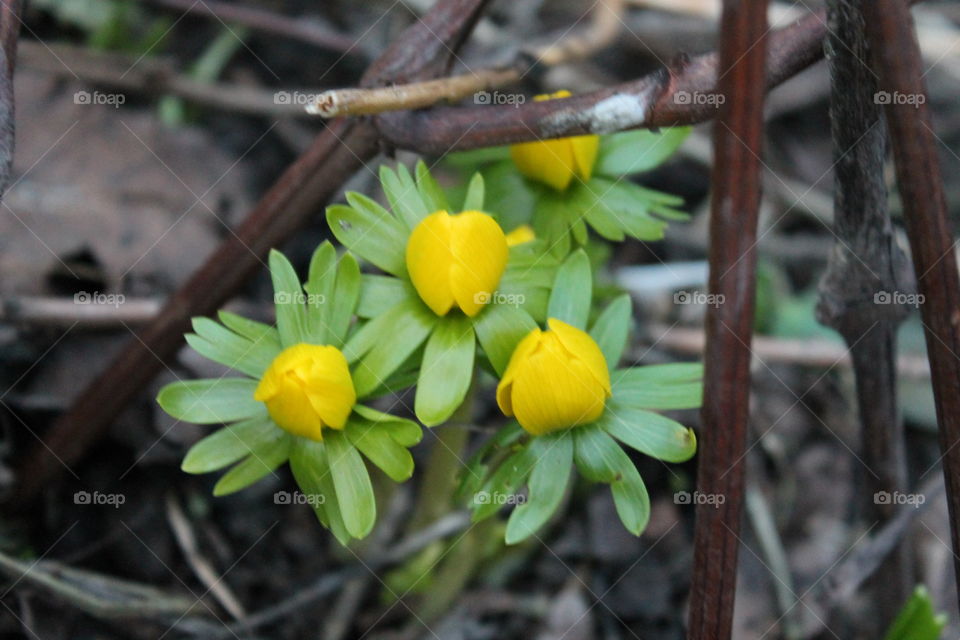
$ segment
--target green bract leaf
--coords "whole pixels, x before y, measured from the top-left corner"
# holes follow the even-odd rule
[[[360,455],[344,434],[332,430],[326,432],[324,442],[326,448],[330,470],[340,509],[346,529],[355,538],[364,538],[373,527],[376,516],[376,504],[369,475]]]
[[[406,166],[398,164],[396,174],[386,166],[381,166],[380,175],[383,190],[392,208],[411,230],[425,217],[431,213],[424,202],[416,185]]]
[[[296,481],[322,524],[328,527],[340,543],[346,545],[351,538],[343,521],[332,480],[324,443],[298,437],[290,453],[290,467]]]
[[[278,428],[268,417],[264,416],[238,422],[221,429],[199,441],[191,447],[181,465],[182,470],[188,473],[199,474],[218,470],[235,462],[265,446],[270,442],[282,436],[284,432]]]
[[[411,477],[414,469],[414,461],[407,448],[399,444],[391,437],[390,432],[379,424],[370,422],[354,417],[348,423],[345,430],[347,437],[360,452],[392,479],[397,482],[403,482]]]
[[[385,271],[394,275],[402,276],[406,273],[405,254],[405,244],[409,231],[392,215],[377,203],[363,195],[351,192],[346,197],[352,206],[332,205],[327,208],[327,218],[329,226],[338,240],[351,251],[365,260]]]
[[[197,334],[185,334],[186,341],[197,353],[209,359],[258,379],[268,367],[278,352],[268,345],[257,344],[233,332],[214,321],[207,318],[193,318],[192,325]]]
[[[472,496],[471,508],[473,521],[480,521],[494,514],[515,496],[515,492],[529,475],[536,460],[529,445],[525,445],[505,459],[487,481],[483,484],[483,488]]]
[[[277,429],[280,433],[279,437],[260,447],[241,462],[232,468],[214,486],[213,494],[219,497],[244,489],[274,471],[288,459],[293,438],[288,434]]]
[[[516,421],[511,421],[496,431],[494,435],[486,440],[469,459],[466,464],[465,473],[461,474],[460,484],[455,494],[455,500],[461,502],[471,499],[480,488],[489,470],[488,458],[498,454],[501,450],[514,444],[523,436],[524,432]]]
[[[608,215],[630,236],[645,241],[653,241],[663,239],[667,223],[650,216],[650,207],[655,205],[646,197],[647,190],[625,180],[615,181],[595,176],[590,182],[591,187],[594,192],[603,194],[601,207],[608,211]]]
[[[608,433],[625,444],[649,456],[669,462],[679,463],[688,460],[695,454],[697,442],[695,433],[678,422],[653,412],[621,406],[612,399],[608,404],[607,410],[597,423]]]
[[[361,279],[362,284],[360,298],[356,311],[357,315],[362,318],[374,318],[384,313],[406,299],[416,297],[417,293],[413,287],[408,281],[391,276],[368,274],[362,274]]]
[[[537,197],[532,218],[532,225],[538,238],[542,238],[547,244],[549,253],[559,258],[563,258],[569,253],[571,245],[571,237],[570,232],[571,222],[580,219],[580,215],[572,211],[562,194],[557,194],[551,190],[538,188],[536,192]]]
[[[919,585],[899,613],[885,636],[883,640],[938,640],[948,620],[946,615],[935,613],[933,603],[924,585]]]
[[[491,305],[473,320],[477,337],[487,358],[498,375],[502,376],[517,344],[531,331],[538,326],[530,315],[522,309],[503,305]]]
[[[331,309],[329,313],[329,342],[339,348],[345,342],[352,318],[359,301],[361,292],[361,275],[358,263],[352,255],[348,253],[342,256],[338,268]]]
[[[596,164],[594,169],[595,173],[610,176],[618,176],[646,171],[656,167],[673,154],[690,133],[691,127],[676,127],[663,129],[658,134],[647,130],[629,131],[606,136],[602,140]]]
[[[439,319],[428,340],[425,348],[418,381],[415,402],[415,412],[419,420],[427,426],[434,426],[445,421],[462,403],[472,378],[476,343],[471,319],[459,313],[451,313]]]
[[[482,211],[484,206],[484,181],[481,173],[475,173],[469,182],[461,211],[468,211],[475,210]]]
[[[496,215],[505,230],[512,230],[521,225],[531,221],[536,201],[534,192],[519,173],[509,157],[505,162],[500,162],[483,171],[485,188],[485,197],[484,210]]]
[[[613,300],[600,315],[591,329],[590,334],[597,343],[604,355],[609,370],[614,371],[619,362],[626,345],[632,312],[631,298],[627,293]]]
[[[581,249],[574,252],[560,267],[557,273],[550,299],[547,313],[548,317],[558,319],[580,329],[586,329],[592,297],[592,274],[588,257],[584,251]]]
[[[366,353],[356,367],[353,376],[354,383],[358,397],[362,397],[379,386],[422,344],[436,324],[438,318],[418,300],[406,300],[372,321],[352,337],[345,348],[348,359],[359,353],[363,354],[362,348],[367,348]]]
[[[337,274],[337,259],[336,252],[332,244],[326,240],[314,252],[310,262],[307,281],[302,287],[307,294],[306,301],[307,324],[309,335],[309,342],[313,344],[324,345],[330,342],[331,335],[330,326],[333,309],[340,301],[334,299],[334,291]]]
[[[229,312],[221,310],[218,314],[219,319],[227,328],[257,344],[268,347],[274,352],[278,353],[282,348],[278,330],[274,327],[261,322],[251,320]]]
[[[512,512],[508,521],[505,537],[506,544],[514,544],[527,538],[543,526],[556,510],[562,499],[567,487],[573,456],[573,436],[568,431],[536,438],[530,446],[532,454],[536,460],[529,478],[527,501]]]
[[[158,393],[157,402],[165,411],[176,419],[199,424],[208,424],[223,423],[265,415],[266,411],[265,405],[252,399],[258,381],[242,378],[222,378],[174,382],[163,387]]]
[[[405,447],[412,447],[422,440],[422,430],[416,422],[376,410],[360,404],[354,406],[354,412],[368,421],[375,423],[388,432],[391,437],[399,444]]]
[[[678,376],[701,370],[699,365],[653,365],[645,367],[637,367],[615,371],[611,377],[613,397],[618,405],[625,407],[662,410],[671,409],[687,409],[698,408],[702,401],[702,384],[698,376],[692,379]],[[664,378],[656,378],[657,373],[664,373]],[[672,367],[683,367],[678,369]]]
[[[274,302],[276,314],[277,326],[283,347],[288,347],[309,340],[309,331],[304,303],[303,290],[299,279],[293,267],[287,258],[282,253],[271,249],[269,257],[269,265],[274,291]]]
[[[620,456],[625,455],[617,443],[605,432],[596,425],[592,424],[573,428],[575,446],[574,457],[578,469],[583,476],[589,480],[596,482],[611,483],[618,479],[621,465]]]
[[[609,240],[618,242],[623,240],[625,236],[624,230],[628,228],[627,221],[621,219],[620,215],[607,204],[604,199],[607,190],[600,181],[590,180],[589,182],[575,185],[569,190],[570,203],[594,229],[602,237]],[[574,227],[574,234],[579,244],[586,244],[586,229],[578,233]]]
[[[617,464],[619,471],[619,479],[610,486],[618,514],[626,529],[638,537],[646,527],[650,516],[650,505],[648,493],[640,475],[633,463],[621,449]]]
[[[426,164],[421,159],[416,164],[415,171],[417,184],[422,198],[430,213],[441,210],[451,211],[445,195],[439,185],[430,173]]]

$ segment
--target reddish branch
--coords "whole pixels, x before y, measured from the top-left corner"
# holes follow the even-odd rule
[[[871,64],[878,77],[879,88],[891,97],[885,108],[896,164],[896,172],[919,292],[924,297],[921,308],[938,419],[943,468],[950,516],[956,575],[960,582],[960,471],[960,357],[960,284],[954,250],[954,237],[947,215],[947,208],[924,79],[925,73],[911,15],[906,3],[893,1],[883,2],[863,2],[863,9],[871,51]]]
[[[701,412],[703,427],[699,445],[697,487],[702,494],[724,496],[724,501],[697,504],[688,640],[728,640],[731,634],[737,575],[737,558],[742,507],[749,408],[751,344],[754,319],[758,223],[763,127],[764,79],[767,25],[767,0],[724,0],[721,24],[720,69],[725,69],[717,89],[724,98],[713,135],[714,153],[710,228],[709,289],[722,303],[708,308],[706,319],[705,385]]]
[[[437,155],[450,148],[467,149],[546,138],[588,133],[607,133],[634,128],[648,128],[696,123],[709,120],[718,114],[712,101],[691,99],[695,95],[705,96],[715,93],[718,61],[716,52],[687,59],[678,59],[671,67],[633,81],[559,101],[527,102],[518,106],[438,107],[425,111],[407,111],[382,114],[375,119],[382,138],[398,147]],[[819,10],[790,26],[769,33],[769,56],[765,81],[760,75],[759,85],[771,89],[822,57],[822,41],[826,33],[826,14]]]

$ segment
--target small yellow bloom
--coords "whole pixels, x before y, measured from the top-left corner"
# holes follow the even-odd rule
[[[343,429],[356,401],[356,394],[346,359],[340,350],[332,346],[323,346],[301,343],[285,349],[275,358],[261,380],[254,394],[254,400],[266,403],[269,414],[276,424],[292,434],[316,440],[322,440],[322,428]]]
[[[543,183],[559,191],[566,190],[575,175],[585,182],[590,179],[599,149],[600,139],[598,135],[587,135],[516,144],[510,147],[511,156],[520,173],[529,178]],[[534,101],[540,101],[561,98],[568,98],[571,94],[567,91],[559,91],[553,94],[535,96]]]
[[[508,247],[512,247],[524,244],[535,240],[536,238],[534,230],[530,225],[525,224],[516,228],[512,231],[505,235]]]
[[[552,317],[548,322],[548,331],[534,329],[517,345],[497,389],[497,403],[506,416],[515,416],[525,430],[534,435],[542,435],[550,432],[596,421],[602,415],[606,399],[612,394],[609,371],[604,356],[595,341],[585,332]]]
[[[470,317],[477,315],[490,300],[506,267],[508,255],[507,241],[498,223],[488,214],[478,211],[467,211],[453,215],[445,211],[438,211],[423,219],[412,231],[406,247],[406,263],[411,280],[422,300],[438,315],[443,316],[455,305]]]

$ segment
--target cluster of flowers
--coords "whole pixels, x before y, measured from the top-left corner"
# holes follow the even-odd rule
[[[588,480],[610,483],[620,517],[629,530],[639,535],[649,517],[649,498],[636,467],[616,441],[656,458],[676,462],[691,458],[697,445],[692,431],[653,410],[695,407],[700,401],[699,366],[678,364],[618,369],[632,317],[629,297],[619,296],[588,325],[593,305],[592,270],[587,254],[564,237],[583,244],[578,225],[583,218],[607,231],[619,205],[606,203],[607,219],[584,209],[563,229],[534,215],[505,232],[501,207],[486,209],[484,173],[475,173],[456,211],[422,162],[413,175],[403,166],[381,169],[381,181],[390,209],[359,193],[347,193],[347,204],[329,206],[326,216],[333,234],[350,251],[340,256],[328,241],[315,251],[303,285],[286,257],[274,250],[269,259],[275,293],[276,327],[220,312],[220,322],[198,317],[186,342],[202,355],[248,376],[172,383],[161,390],[157,402],[176,419],[205,424],[230,424],[195,444],[183,462],[184,471],[203,474],[235,464],[213,488],[216,496],[238,491],[288,462],[304,494],[324,497],[310,502],[321,522],[343,543],[367,535],[375,522],[376,504],[364,457],[398,483],[411,477],[414,465],[409,449],[423,436],[418,422],[371,408],[368,401],[416,384],[414,412],[419,422],[431,427],[447,421],[465,400],[478,366],[497,376],[496,403],[510,421],[473,456],[461,487],[463,495],[510,495],[527,485],[527,499],[512,511],[505,535],[509,543],[531,536],[558,509],[574,464]],[[515,145],[508,154],[530,193],[547,188],[552,202],[565,202],[572,188],[593,184],[598,166],[616,167],[597,135]],[[640,238],[651,211],[625,212],[624,230]],[[503,502],[473,499],[471,507],[477,519],[495,514]],[[362,274],[354,255],[381,271]],[[622,143],[613,142],[614,155],[622,156]]]

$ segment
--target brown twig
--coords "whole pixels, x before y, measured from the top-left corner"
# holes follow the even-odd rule
[[[924,79],[925,73],[908,3],[893,1],[880,3],[867,1],[862,4],[871,51],[871,64],[878,77],[879,88],[889,96],[884,108],[893,147],[898,185],[904,210],[904,221],[910,243],[919,292],[923,297],[921,308],[936,406],[954,554],[956,579],[960,585],[960,475],[960,343],[960,282],[954,250],[954,235],[948,220],[946,202]]]
[[[336,89],[321,93],[314,102],[307,106],[307,112],[327,118],[349,115],[366,115],[398,110],[418,109],[446,101],[455,102],[476,93],[512,84],[521,80],[530,61],[538,65],[553,66],[585,58],[609,45],[621,31],[623,24],[620,17],[624,7],[624,0],[608,0],[596,4],[592,12],[590,25],[580,33],[562,37],[549,45],[525,52],[515,64],[499,68],[483,69],[459,75],[424,82],[369,89]]]
[[[316,47],[342,53],[346,55],[362,55],[364,50],[357,48],[354,40],[305,17],[292,18],[262,9],[214,0],[204,0],[200,2],[193,0],[145,0],[152,4],[184,12],[209,16],[219,21],[234,23],[289,39],[298,40]]]
[[[719,81],[719,95],[725,96],[714,131],[714,141],[709,260],[710,267],[709,290],[725,303],[708,307],[705,326],[707,338],[702,416],[703,429],[699,445],[697,487],[702,494],[725,496],[721,504],[697,504],[688,640],[726,640],[730,638],[737,578],[737,554],[743,499],[743,485],[750,388],[750,368],[756,283],[757,235],[760,189],[767,22],[765,0],[724,0],[721,24],[720,68],[725,70]]]
[[[716,94],[718,54],[711,53],[688,59],[677,60],[671,67],[629,82],[562,100],[482,107],[437,107],[428,110],[384,113],[376,117],[378,129],[386,141],[398,147],[436,154],[455,145],[455,149],[468,149],[541,139],[593,133],[609,133],[632,128],[673,126],[705,121],[717,116],[717,101],[704,98]],[[822,54],[821,42],[826,32],[824,12],[816,12],[790,26],[770,33],[766,82],[760,81],[761,87],[772,88],[816,61]]]
[[[156,319],[141,331],[79,396],[74,405],[54,423],[46,439],[26,455],[18,475],[19,484],[14,498],[21,504],[37,495],[51,477],[82,456],[90,444],[102,436],[112,420],[158,372],[178,348],[193,316],[212,314],[258,269],[269,250],[280,245],[335,193],[348,178],[378,151],[377,137],[368,122],[337,120],[285,171],[236,230],[169,300]],[[428,15],[413,25],[368,69],[363,82],[378,86],[395,79],[400,81],[419,80],[426,75],[446,72],[452,51],[456,51],[488,0],[440,0]]]
[[[854,368],[861,432],[862,458],[869,472],[862,475],[858,515],[870,522],[892,518],[895,505],[877,504],[875,493],[907,491],[906,455],[903,428],[897,402],[896,361],[897,328],[907,315],[908,307],[903,301],[912,285],[907,282],[908,259],[897,244],[887,206],[887,193],[883,170],[886,150],[886,136],[880,107],[875,103],[876,77],[863,62],[869,55],[861,8],[864,0],[833,0],[828,4],[831,29],[826,43],[831,75],[831,124],[835,162],[834,232],[838,238],[820,286],[819,320],[839,332],[849,348]],[[904,544],[886,560],[869,586],[873,610],[862,630],[873,636],[881,636],[914,586],[909,545]]]

